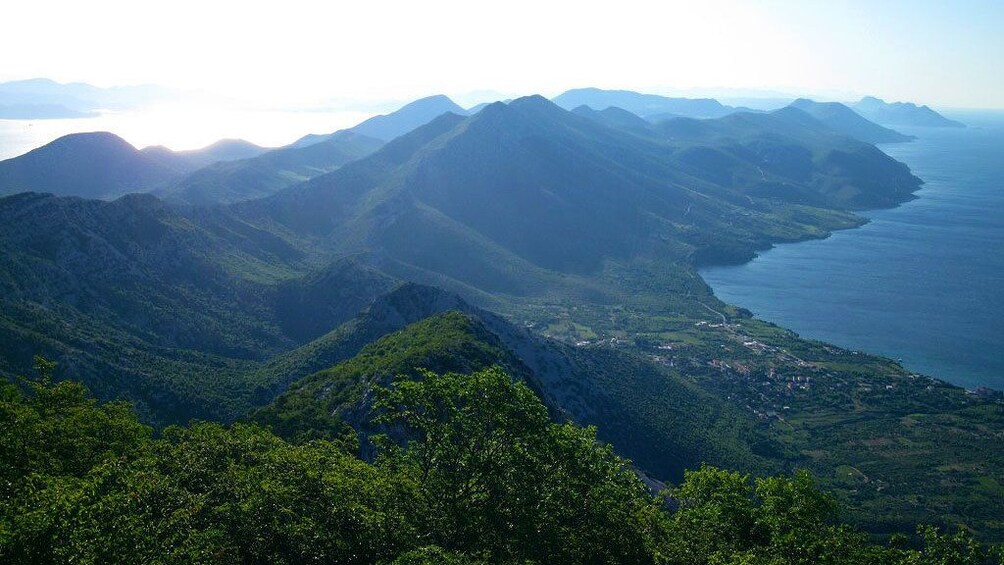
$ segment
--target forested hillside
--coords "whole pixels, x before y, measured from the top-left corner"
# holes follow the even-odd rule
[[[78,383],[50,384],[52,363],[37,359],[41,377],[22,390],[11,384],[0,389],[0,494],[0,557],[8,562],[421,563],[893,563],[987,564],[990,552],[967,535],[921,528],[923,546],[909,550],[901,539],[879,546],[840,522],[832,499],[818,488],[807,473],[756,479],[707,466],[688,472],[682,483],[653,496],[624,459],[595,439],[594,430],[549,422],[546,409],[531,390],[496,367],[468,374],[422,372],[419,379],[373,390],[378,421],[397,431],[397,438],[377,437],[378,453],[372,463],[358,459],[345,443],[320,440],[292,444],[254,425],[221,426],[210,422],[169,428],[156,440],[125,404],[97,404]]]

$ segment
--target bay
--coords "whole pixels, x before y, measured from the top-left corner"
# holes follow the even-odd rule
[[[748,308],[761,318],[794,330],[803,336],[900,360],[906,368],[970,388],[983,386],[1004,390],[1004,113],[966,113],[954,116],[970,125],[965,129],[935,128],[899,128],[919,138],[916,142],[884,145],[880,149],[908,165],[925,183],[915,199],[896,208],[862,213],[871,221],[860,228],[835,233],[827,239],[775,246],[744,265],[702,269],[701,274],[721,300]]]

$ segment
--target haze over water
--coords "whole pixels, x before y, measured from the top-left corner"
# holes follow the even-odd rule
[[[138,148],[154,145],[164,145],[175,150],[197,149],[224,138],[241,138],[266,147],[273,147],[285,145],[308,133],[330,133],[342,128],[350,127],[371,116],[375,112],[345,111],[293,111],[227,108],[216,105],[181,104],[165,104],[133,111],[107,112],[92,118],[31,120],[0,120],[0,160],[14,157],[46,144],[64,135],[83,132],[108,131],[120,136]]]
[[[839,232],[828,239],[776,246],[745,265],[704,269],[700,272],[720,299],[750,309],[759,317],[791,329],[804,336],[901,360],[905,367],[969,388],[984,386],[1004,390],[1004,113],[971,113],[956,116],[971,126],[967,129],[897,128],[920,138],[912,143],[882,145],[880,149],[906,164],[926,183],[914,200],[894,209],[864,212],[871,222],[861,228]]]

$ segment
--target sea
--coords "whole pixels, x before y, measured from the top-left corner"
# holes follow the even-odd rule
[[[162,144],[174,150],[198,149],[224,138],[241,138],[265,147],[279,147],[290,143],[307,133],[330,133],[356,124],[371,116],[373,112],[343,111],[294,111],[260,108],[230,107],[218,104],[166,103],[131,111],[104,111],[95,117],[70,119],[23,120],[0,120],[0,160],[18,156],[70,133],[105,131],[114,133],[138,148]]]
[[[880,145],[887,154],[909,166],[925,183],[914,199],[895,208],[863,212],[869,222],[861,227],[834,233],[829,238],[775,246],[744,265],[706,268],[700,273],[721,300],[750,309],[759,318],[787,327],[805,337],[898,360],[905,368],[972,389],[983,387],[1004,390],[1004,113],[966,112],[951,116],[967,124],[967,128],[896,128],[918,138],[915,142]]]

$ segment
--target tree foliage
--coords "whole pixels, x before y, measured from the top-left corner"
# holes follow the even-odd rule
[[[707,466],[688,473],[682,484],[655,497],[627,461],[596,440],[594,429],[552,423],[534,392],[496,367],[466,375],[422,372],[417,380],[403,379],[379,393],[376,409],[387,433],[373,462],[364,461],[338,443],[322,440],[293,444],[256,425],[200,423],[166,429],[158,439],[121,403],[98,404],[79,383],[51,383],[52,365],[39,360],[40,380],[0,387],[0,561],[14,563],[395,563],[399,564],[562,563],[784,564],[829,563],[973,564],[990,562],[985,548],[963,531],[948,534],[922,527],[923,549],[911,549],[898,540],[888,546],[870,544],[865,536],[837,523],[834,499],[819,490],[808,473],[759,479]]]

